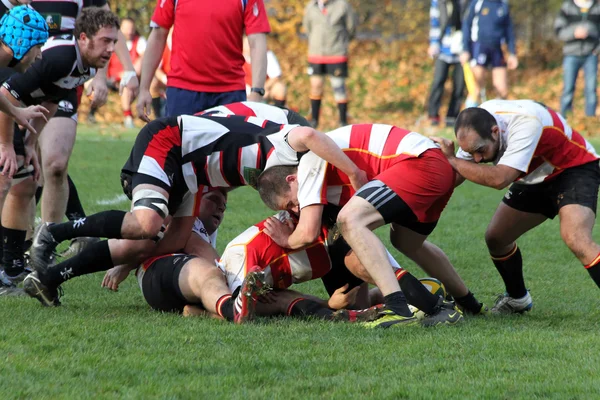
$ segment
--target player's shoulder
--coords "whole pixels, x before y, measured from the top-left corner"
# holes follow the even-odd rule
[[[47,54],[54,53],[58,54],[62,52],[66,54],[71,53],[76,54],[76,46],[77,46],[74,34],[63,34],[61,35],[53,36],[48,39],[45,44],[42,48],[42,52],[44,52],[44,56],[47,56]]]

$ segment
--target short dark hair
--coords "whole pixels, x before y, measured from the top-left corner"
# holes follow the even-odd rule
[[[111,11],[96,7],[86,7],[81,12],[75,23],[74,35],[77,40],[80,37],[81,33],[85,33],[87,37],[91,37],[97,34],[100,29],[104,27],[114,27],[118,30],[120,26],[119,18]]]
[[[470,107],[472,108],[467,108],[460,112],[455,123],[455,135],[457,134],[459,129],[473,129],[482,139],[491,139],[492,131],[492,127],[497,124],[496,120],[493,115],[484,109],[476,107]]]
[[[274,210],[278,210],[277,199],[278,197],[282,196],[290,190],[289,185],[286,180],[286,176],[295,174],[297,171],[297,166],[273,166],[263,171],[259,176],[257,180],[257,189],[262,200],[268,207]]]

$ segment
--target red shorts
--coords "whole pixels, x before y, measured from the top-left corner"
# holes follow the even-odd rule
[[[430,223],[438,221],[453,192],[455,183],[455,172],[440,149],[429,149],[417,157],[403,160],[392,166],[374,178],[383,182],[401,198],[411,209],[420,223]]]

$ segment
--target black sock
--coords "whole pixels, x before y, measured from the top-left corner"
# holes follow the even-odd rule
[[[319,119],[321,103],[321,99],[311,99],[311,105],[312,121],[317,127]]]
[[[79,253],[73,257],[66,260],[54,266],[49,268],[41,274],[44,278],[44,283],[53,286],[57,286],[66,281],[74,277],[88,274],[100,271],[106,271],[114,266],[109,249],[108,240],[98,242],[89,244]]]
[[[36,190],[35,197],[36,205],[38,205],[42,195],[43,190],[43,186],[38,186]]]
[[[466,311],[471,314],[475,315],[480,313],[482,305],[482,303],[479,303],[471,292],[469,290],[468,294],[462,297],[455,297],[456,303],[462,307]]]
[[[408,307],[405,295],[401,291],[397,291],[390,294],[384,297],[384,302],[385,306],[397,314],[408,317],[412,316],[413,314]]]
[[[589,264],[585,266],[584,266],[588,272],[590,276],[594,281],[599,288],[600,286],[600,253],[597,258]]]
[[[231,322],[234,321],[234,303],[236,296],[228,294],[222,296],[218,299],[215,307],[218,315]],[[235,292],[239,293],[239,289]]]
[[[49,230],[53,237],[59,243],[65,240],[72,239],[78,237],[101,237],[118,239],[122,238],[121,233],[122,224],[126,214],[126,211],[108,210],[91,215],[76,221],[50,225]]]
[[[95,107],[91,107],[89,113],[89,115],[94,116],[97,111],[97,108]]]
[[[298,299],[293,303],[291,308],[287,312],[288,316],[300,318],[315,317],[319,319],[331,320],[333,315],[334,311],[328,308],[323,306],[317,302],[313,300],[303,299]]]
[[[5,271],[9,276],[15,276],[24,271],[24,254],[23,247],[26,236],[26,231],[17,230],[4,227],[2,228],[3,234],[3,249],[2,264]]]
[[[409,303],[427,314],[432,315],[435,311],[440,297],[433,294],[417,279],[409,273],[406,273],[402,274],[398,281],[402,291]]]
[[[515,247],[509,254],[499,257],[491,256],[494,264],[501,276],[506,286],[506,291],[510,297],[517,298],[522,298],[527,294],[527,290],[525,286],[522,268],[522,258],[520,250],[516,244]]]
[[[162,117],[161,112],[161,97],[154,97],[156,98],[152,98],[151,105],[156,119]]]
[[[84,211],[76,188],[74,183],[69,175],[67,175],[69,193],[68,198],[66,213],[67,218],[71,221],[77,220],[85,217],[86,215]]]
[[[339,113],[340,117],[340,123],[345,126],[346,125],[348,124],[347,119],[347,108],[348,104],[346,103],[337,103]]]
[[[283,100],[279,100],[275,99],[273,102],[274,106],[280,107],[284,107],[285,105],[286,100],[285,99]]]

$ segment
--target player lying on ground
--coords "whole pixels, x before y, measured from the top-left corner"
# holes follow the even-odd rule
[[[258,190],[265,204],[273,209],[300,212],[300,221],[293,231],[287,226],[273,219],[267,223],[267,233],[281,246],[294,249],[302,247],[315,240],[319,232],[324,204],[343,206],[336,220],[341,233],[384,295],[386,307],[378,322],[384,325],[414,323],[415,317],[408,307],[387,257],[385,247],[371,230],[391,223],[390,235],[392,244],[424,269],[427,273],[443,282],[463,308],[476,315],[486,309],[468,290],[441,249],[425,240],[433,230],[454,188],[454,171],[434,142],[417,133],[388,125],[365,124],[348,126],[327,133],[361,169],[366,171],[370,182],[361,188],[355,195],[345,174],[312,153],[303,156],[298,167],[279,166],[264,171],[259,178]],[[444,320],[455,314],[454,305],[441,302],[437,297],[423,296],[420,303],[414,305],[431,316],[438,315]],[[408,274],[406,279],[417,280]]]
[[[51,305],[57,302],[57,287],[68,278],[110,268],[115,265],[142,261],[153,248],[150,242],[132,245],[123,244],[120,251],[116,251],[105,241],[91,245],[78,255],[51,268],[47,268],[51,256],[58,243],[78,236],[102,237],[133,240],[158,239],[165,217],[176,212],[178,217],[191,217],[191,222],[182,223],[175,236],[167,244],[159,243],[163,255],[182,249],[187,241],[193,224],[192,209],[189,202],[183,203],[184,198],[189,192],[196,193],[204,186],[217,187],[235,187],[249,184],[263,169],[282,164],[297,164],[300,156],[310,149],[352,176],[353,186],[360,187],[365,181],[365,176],[327,136],[311,128],[279,124],[254,117],[216,116],[186,116],[158,119],[145,126],[138,136],[130,157],[123,169],[124,174],[131,174],[132,208],[130,212],[111,210],[89,216],[80,224],[68,223],[42,226],[31,248],[32,266],[38,271],[25,278],[25,290],[44,304]],[[128,251],[128,246],[138,246],[143,250]]]
[[[485,186],[502,189],[512,183],[495,213],[486,231],[485,240],[492,259],[506,286],[506,292],[498,298],[492,311],[496,313],[511,313],[529,311],[532,306],[532,299],[525,285],[522,270],[522,257],[516,241],[520,236],[539,225],[547,219],[559,215],[561,238],[584,266],[596,284],[600,287],[600,247],[592,238],[600,179],[599,158],[591,144],[567,124],[562,116],[544,105],[530,100],[494,100],[483,103],[480,107],[467,109],[460,113],[455,126],[456,137],[460,148],[455,156],[453,141],[436,137],[449,161],[458,174],[457,185],[466,179]]]

